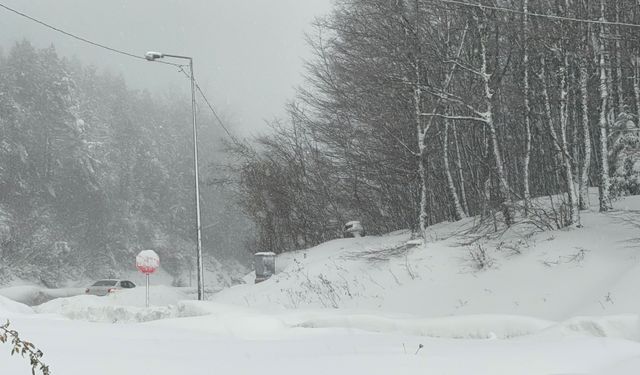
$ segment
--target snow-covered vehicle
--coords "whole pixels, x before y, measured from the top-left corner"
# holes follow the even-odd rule
[[[345,238],[360,237],[365,236],[365,231],[360,221],[350,221],[345,224],[343,228],[343,235]]]
[[[104,296],[109,294],[118,290],[135,288],[137,286],[132,282],[127,280],[109,279],[104,279],[97,281],[85,290],[85,294],[92,295],[100,296]]]

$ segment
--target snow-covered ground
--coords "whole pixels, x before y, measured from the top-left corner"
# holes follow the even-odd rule
[[[214,296],[213,300],[255,307],[283,306],[289,308],[311,307],[368,310],[414,314],[422,316],[439,316],[481,314],[509,314],[524,315],[553,320],[561,320],[580,315],[606,315],[640,312],[640,293],[636,292],[640,285],[640,198],[632,197],[616,202],[617,210],[607,214],[583,213],[581,220],[583,227],[556,231],[536,232],[525,226],[517,227],[498,238],[480,240],[477,244],[460,245],[471,240],[463,231],[473,224],[473,219],[454,224],[440,224],[429,229],[430,239],[426,245],[413,247],[407,232],[399,232],[380,238],[336,239],[312,249],[281,255],[277,260],[279,273],[271,279],[255,286],[250,284],[234,286]],[[471,252],[478,253],[478,246],[485,250],[487,269],[478,269],[478,262],[472,261]]]
[[[619,200],[614,211],[606,214],[582,213],[582,227],[557,231],[535,232],[532,225],[519,226],[501,235],[473,242],[466,230],[474,224],[473,219],[431,227],[426,245],[411,239],[409,232],[396,232],[386,236],[334,240],[312,249],[282,255],[277,258],[277,275],[261,284],[252,284],[252,274],[246,277],[248,283],[223,290],[204,302],[192,301],[192,290],[155,285],[151,289],[151,308],[144,308],[144,288],[118,292],[108,297],[78,296],[56,299],[31,308],[0,296],[0,319],[10,318],[12,327],[43,350],[54,374],[173,374],[185,372],[235,374],[362,374],[637,374],[640,370],[640,331],[638,321],[640,306],[640,240],[640,196]],[[18,358],[9,358],[9,347],[0,345],[0,373],[29,374],[28,362]]]
[[[56,315],[33,314],[21,307],[3,307],[3,315],[9,315],[13,327],[19,330],[23,337],[34,341],[45,353],[45,360],[57,374],[147,374],[212,373],[235,374],[327,374],[568,374],[636,374],[640,364],[640,345],[635,341],[586,335],[567,336],[559,332],[541,336],[525,336],[506,340],[494,338],[470,339],[435,338],[400,332],[375,333],[354,328],[309,328],[289,324],[305,315],[308,320],[313,314],[297,312],[277,314],[212,303],[193,303],[212,314],[194,317],[164,319],[146,323],[120,324],[96,323],[63,319]],[[30,371],[24,359],[8,356],[8,348],[4,348],[4,355],[0,356],[0,366],[3,374],[26,374]],[[460,318],[459,323],[483,325],[483,320]],[[446,327],[455,327],[455,321],[442,322],[442,329],[446,332]],[[367,321],[351,316],[352,321]]]

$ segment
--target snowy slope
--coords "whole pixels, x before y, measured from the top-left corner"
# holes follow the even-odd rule
[[[25,305],[14,301],[0,295],[0,318],[7,318],[11,317],[15,315],[26,315],[34,313],[32,309]]]
[[[496,238],[483,239],[478,242],[486,251],[489,267],[478,270],[477,263],[471,260],[470,251],[477,251],[477,245],[463,245],[471,240],[464,230],[474,224],[472,218],[460,223],[441,224],[430,228],[427,244],[413,246],[409,232],[398,232],[386,236],[334,240],[311,249],[280,255],[277,259],[278,275],[260,284],[235,286],[215,295],[213,301],[263,308],[333,308],[409,314],[425,317],[479,314],[499,314],[522,315],[557,321],[583,315],[637,314],[640,310],[640,296],[637,292],[640,280],[640,197],[629,197],[616,202],[614,211],[604,214],[593,212],[581,214],[582,227],[546,232],[534,231],[531,227],[519,226]]]

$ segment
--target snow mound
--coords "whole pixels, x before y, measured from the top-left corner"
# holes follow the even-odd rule
[[[383,333],[399,333],[403,334],[439,338],[466,339],[505,339],[529,335],[538,332],[554,325],[553,322],[524,316],[492,315],[459,316],[428,319],[406,318],[392,318],[373,315],[346,315],[315,318],[302,322],[297,326],[307,328],[342,328],[355,329]]]
[[[35,312],[31,308],[23,304],[2,296],[0,296],[0,319],[5,318],[18,314],[32,314]]]
[[[640,341],[639,320],[639,316],[634,314],[627,314],[623,315],[617,315],[598,317],[578,317],[572,318],[551,327],[541,332],[540,336],[558,336],[562,337],[575,336],[587,336],[616,338],[634,341]]]
[[[376,315],[351,315],[329,314],[325,312],[300,322],[295,326],[307,328],[341,328],[354,329],[382,333],[393,333],[440,338],[463,339],[507,339],[526,336],[547,337],[553,338],[578,336],[615,338],[633,341],[640,341],[639,316],[632,314],[597,317],[575,317],[559,323],[525,316],[507,315],[480,315],[456,316],[437,318],[409,318],[387,317]]]
[[[383,315],[375,313],[350,313],[337,310],[286,310],[266,311],[226,304],[204,301],[182,301],[177,304],[172,317],[180,318],[199,317],[191,321],[187,320],[174,321],[170,324],[217,334],[226,334],[248,338],[254,338],[270,334],[284,334],[286,329],[333,329],[356,330],[386,334],[395,334],[453,339],[509,339],[527,337],[550,337],[554,339],[569,337],[603,337],[635,341],[639,341],[638,316],[633,314],[598,317],[577,317],[562,322],[558,322],[517,315],[480,315],[454,316],[435,318],[416,317],[408,315]]]
[[[163,286],[151,286],[150,291],[150,308],[145,308],[145,288],[136,288],[128,290],[121,290],[104,297],[84,295],[67,298],[56,299],[35,307],[35,312],[46,314],[58,314],[74,320],[84,320],[94,322],[127,323],[138,322],[145,322],[160,319],[164,319],[176,316],[176,306],[179,301],[189,298],[184,294],[175,288]]]
[[[207,315],[219,316],[228,315],[239,313],[245,313],[250,310],[237,306],[206,301],[180,301],[177,305],[177,312],[180,317],[193,317]]]
[[[93,322],[116,323],[132,323],[143,322],[174,317],[173,306],[157,306],[146,308],[131,306],[122,306],[106,304],[97,300],[102,297],[88,296],[78,296],[76,297],[55,300],[35,308],[38,313],[49,313],[62,315],[73,320],[83,320]]]

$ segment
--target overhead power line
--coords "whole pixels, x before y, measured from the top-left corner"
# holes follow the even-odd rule
[[[12,8],[4,4],[0,3],[0,8],[3,8],[8,11],[18,15],[31,21],[39,24],[47,28],[72,38],[91,45],[97,47],[119,54],[127,56],[133,58],[147,61],[144,57],[115,48],[108,46],[104,44],[95,42],[83,37],[71,33],[28,15],[22,12]],[[178,64],[167,62],[162,62],[158,61],[161,63],[174,66],[181,66]]]
[[[236,138],[230,131],[206,96],[201,88],[197,82],[194,77],[195,87],[211,111],[218,123],[223,129],[233,142],[237,144],[241,144]],[[180,71],[188,78],[191,79],[191,76],[185,71],[183,67],[179,67]]]
[[[515,9],[503,7],[479,4],[456,0],[435,0],[442,3],[452,4],[482,9],[487,9],[516,14],[527,15],[533,17],[544,18],[556,20],[594,24],[602,24],[607,25],[640,28],[640,24],[600,20],[594,20],[578,18],[547,14],[526,12]]]

